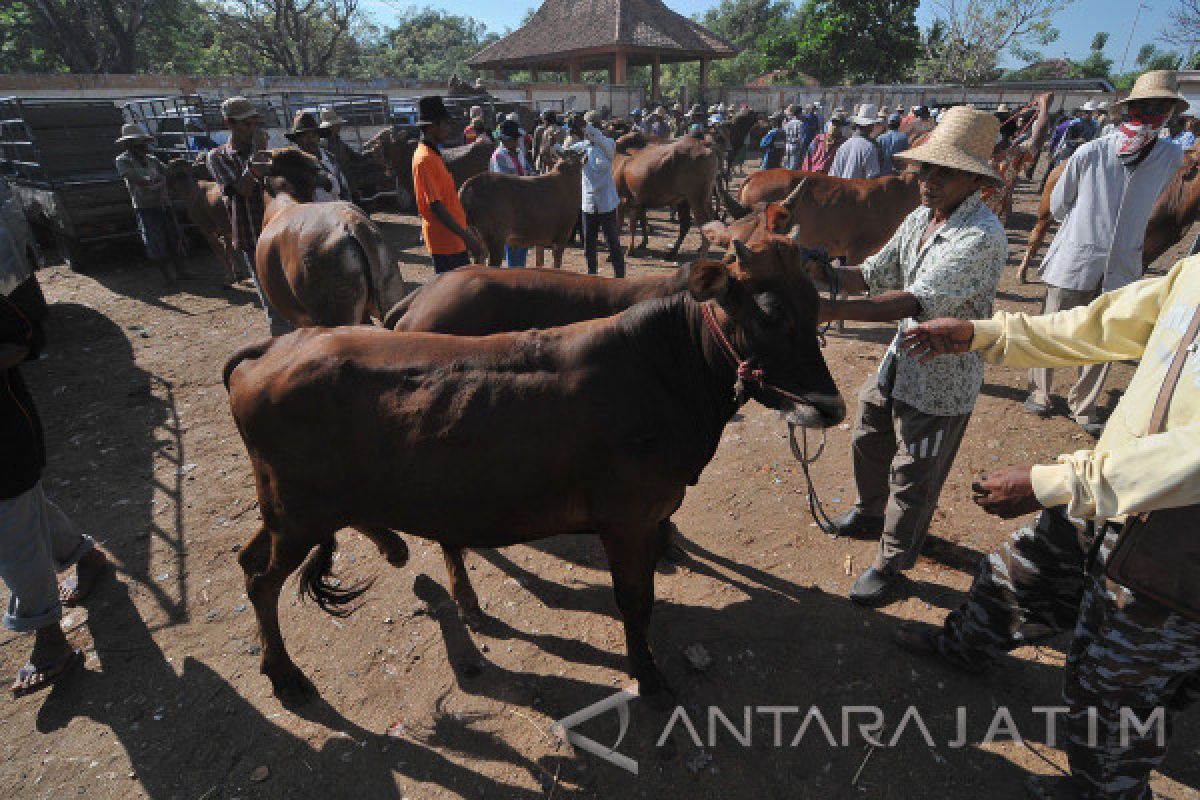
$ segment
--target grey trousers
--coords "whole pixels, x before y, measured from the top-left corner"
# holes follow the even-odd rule
[[[852,452],[855,479],[858,492],[857,510],[864,515],[884,518],[884,527],[875,566],[886,571],[899,571],[911,568],[919,555],[943,485],[960,445],[971,415],[943,416],[930,415],[882,393],[873,375],[860,391],[858,415],[853,433]]]
[[[264,309],[268,320],[270,333],[274,337],[294,331],[294,326],[285,318],[278,313],[269,302],[262,289],[260,281],[257,273],[254,254],[244,251],[238,251],[238,255],[242,258],[243,263],[253,282],[261,305]]]
[[[75,565],[95,544],[92,538],[82,533],[57,506],[46,498],[40,482],[31,489],[16,497],[0,500],[0,577],[9,589],[11,596],[2,622],[7,629],[20,632],[33,631],[56,623],[63,616],[58,589],[57,574]]]
[[[1078,379],[1067,395],[1068,408],[1073,419],[1081,424],[1099,421],[1097,406],[1110,368],[1110,363],[1080,366]],[[1046,314],[1087,305],[1099,296],[1100,290],[1074,290],[1048,285],[1042,313]],[[1037,403],[1050,406],[1053,370],[1048,368],[1035,368],[1030,371],[1030,399]]]

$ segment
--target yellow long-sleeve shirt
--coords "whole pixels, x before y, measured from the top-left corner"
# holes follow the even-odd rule
[[[1193,347],[1170,404],[1164,432],[1147,436],[1150,417],[1168,367],[1193,316],[1200,307],[1200,255],[1178,262],[1166,276],[1141,280],[1100,297],[1087,306],[1041,316],[1000,312],[990,320],[976,321],[972,350],[978,350],[987,362],[1013,367],[1068,366],[1131,359],[1141,360],[1125,394],[1111,416],[1095,448],[1059,456],[1056,464],[1032,467],[1032,483],[1037,498],[1046,507],[1066,505],[1069,514],[1080,518],[1119,519],[1126,514],[1200,503],[1200,358]]]

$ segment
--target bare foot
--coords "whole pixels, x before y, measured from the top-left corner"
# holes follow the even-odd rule
[[[76,565],[76,575],[63,581],[59,589],[60,602],[65,606],[71,607],[76,606],[83,602],[93,589],[97,580],[108,570],[110,563],[104,553],[94,546],[89,552],[84,555]]]

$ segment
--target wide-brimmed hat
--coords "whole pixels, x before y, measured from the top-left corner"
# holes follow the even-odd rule
[[[423,96],[418,100],[418,116],[417,125],[425,126],[451,119],[450,113],[444,104],[443,98],[439,95]]]
[[[334,127],[341,126],[347,124],[346,120],[342,119],[334,109],[326,109],[321,111],[320,118],[320,128],[323,130],[328,130]]]
[[[583,115],[585,123],[594,126],[598,125],[601,121],[598,111],[594,110],[589,110]]]
[[[123,145],[135,141],[149,141],[155,139],[141,124],[135,123],[123,124],[121,131],[121,136],[114,141],[118,145]]]
[[[221,105],[221,112],[224,119],[234,121],[238,121],[253,117],[259,117],[262,115],[247,98],[240,96],[235,96],[226,99]]]
[[[961,106],[952,108],[941,114],[939,123],[925,142],[910,150],[894,154],[894,159],[931,164],[983,175],[998,183],[1001,179],[989,163],[999,132],[1000,122],[993,114]]]
[[[1173,100],[1177,103],[1171,113],[1175,114],[1181,113],[1189,107],[1189,102],[1178,93],[1177,73],[1172,70],[1155,70],[1144,73],[1138,77],[1128,96],[1111,104],[1110,111],[1117,114],[1125,113],[1129,102],[1136,100]]]
[[[879,110],[876,104],[870,103],[864,103],[858,107],[852,121],[855,125],[866,126],[874,125],[879,119]]]
[[[1001,102],[997,106],[994,113],[1011,113],[1011,108],[1007,103]]]
[[[1097,110],[1096,103],[1092,100],[1087,100],[1078,110],[1090,112]]]
[[[305,133],[320,132],[320,122],[318,113],[314,110],[310,109],[304,109],[296,112],[293,118],[292,124],[290,129],[284,132],[284,136],[294,142],[297,135]]]

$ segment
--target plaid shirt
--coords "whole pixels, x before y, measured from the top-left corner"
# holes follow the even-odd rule
[[[248,170],[248,166],[254,152],[252,147],[244,153],[236,151],[231,140],[209,152],[207,158],[208,168],[213,178],[222,188],[226,206],[230,213],[234,248],[253,254],[263,222],[264,203],[261,191],[253,192],[249,198],[243,197],[233,187]]]

